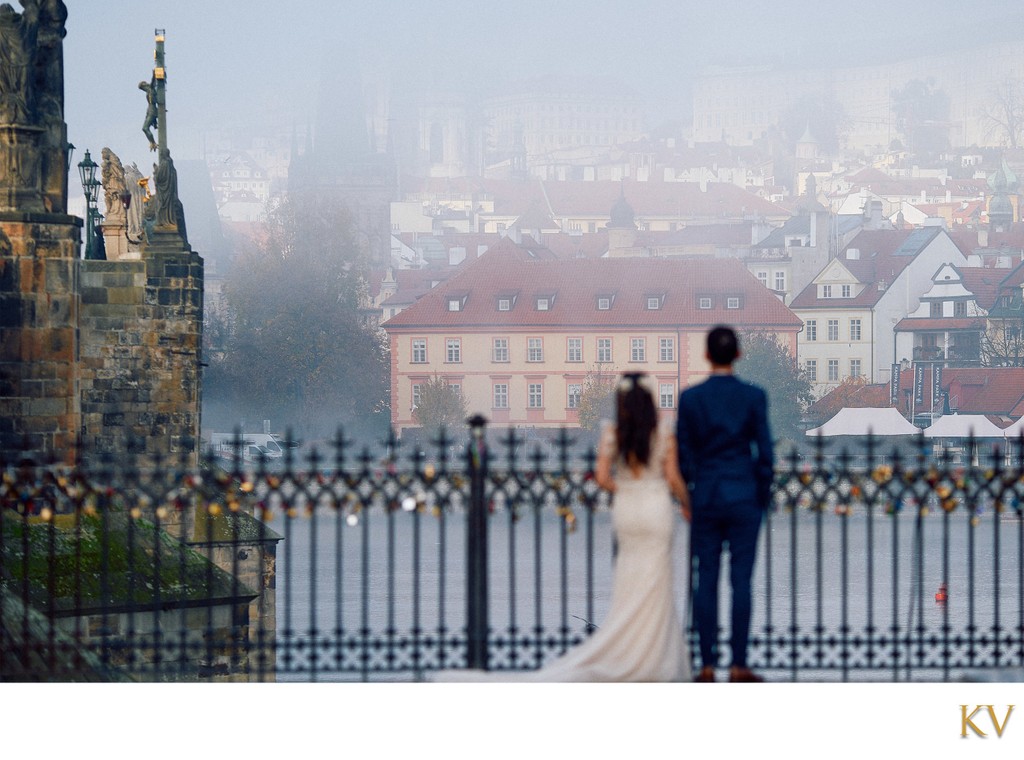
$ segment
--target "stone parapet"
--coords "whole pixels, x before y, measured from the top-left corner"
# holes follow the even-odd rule
[[[86,451],[115,453],[134,450],[147,459],[157,457],[197,462],[200,418],[203,258],[191,251],[149,252],[139,261],[81,261],[81,361],[80,370],[82,427]]]

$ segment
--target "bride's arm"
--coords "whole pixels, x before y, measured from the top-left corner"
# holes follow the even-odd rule
[[[613,474],[613,456],[614,442],[613,434],[606,425],[599,442],[597,460],[595,468],[595,480],[599,486],[613,493],[617,490]]]
[[[676,449],[676,441],[674,436],[668,435],[666,439],[666,453],[664,459],[664,476],[673,495],[679,500],[683,517],[689,522],[691,516],[691,512],[688,488],[680,472]]]

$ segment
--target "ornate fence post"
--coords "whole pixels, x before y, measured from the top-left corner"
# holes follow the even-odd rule
[[[471,430],[471,436],[467,448],[467,462],[470,481],[470,494],[467,524],[467,563],[466,567],[467,585],[467,667],[473,669],[488,669],[488,605],[487,508],[485,494],[488,454],[485,441],[486,418],[478,414],[467,420]]]

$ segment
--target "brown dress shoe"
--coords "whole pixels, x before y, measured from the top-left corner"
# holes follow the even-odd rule
[[[699,683],[706,683],[715,682],[715,676],[714,669],[711,667],[707,666],[702,668],[694,680]]]
[[[730,669],[729,681],[736,683],[759,683],[764,682],[764,678],[756,674],[748,668],[744,667],[734,667]]]

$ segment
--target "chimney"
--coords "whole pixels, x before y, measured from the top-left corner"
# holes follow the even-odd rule
[[[868,219],[865,228],[871,230],[878,230],[882,229],[882,202],[879,200],[871,200],[868,205]]]

